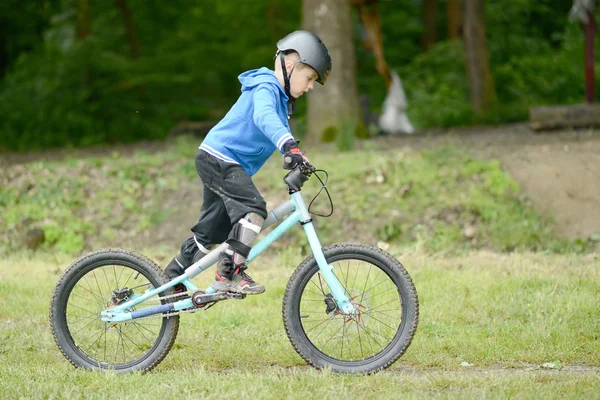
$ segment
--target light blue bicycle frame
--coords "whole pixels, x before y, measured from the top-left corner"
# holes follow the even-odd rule
[[[250,263],[296,223],[301,223],[306,235],[313,254],[321,273],[341,311],[346,314],[353,314],[355,309],[346,294],[342,285],[333,272],[333,267],[327,263],[309,213],[300,191],[291,194],[290,199],[270,211],[268,217],[263,224],[262,231],[277,222],[281,221],[279,225],[253,246],[246,263]],[[151,288],[143,294],[134,296],[128,301],[103,311],[101,315],[104,322],[121,322],[143,317],[165,311],[177,311],[195,307],[190,298],[159,306],[143,308],[131,312],[131,308],[177,284],[182,283],[190,292],[199,290],[190,280],[217,262],[220,253],[226,249],[229,244],[223,243],[188,268],[183,275],[157,288]],[[215,293],[215,290],[210,287],[204,293]],[[290,215],[286,219],[282,220],[286,215]]]

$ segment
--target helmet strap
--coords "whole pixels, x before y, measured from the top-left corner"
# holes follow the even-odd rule
[[[295,98],[291,95],[290,88],[290,81],[295,64],[290,73],[288,77],[287,70],[285,63],[285,57],[284,52],[280,51],[279,54],[284,82],[284,86],[285,92],[289,99],[288,104],[288,119],[295,110]]]

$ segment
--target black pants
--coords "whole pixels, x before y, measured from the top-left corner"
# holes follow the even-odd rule
[[[266,202],[258,191],[250,177],[240,165],[224,162],[200,149],[196,156],[195,163],[196,169],[204,185],[203,202],[199,220],[191,229],[195,236],[189,238],[181,245],[181,253],[182,257],[191,261],[198,248],[196,244],[196,240],[205,247],[224,242],[228,237],[234,225],[248,213],[254,212],[266,219],[267,215]]]

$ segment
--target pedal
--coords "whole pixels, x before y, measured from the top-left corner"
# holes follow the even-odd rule
[[[225,293],[229,299],[233,299],[240,300],[244,299],[246,296],[246,294],[237,293],[233,292],[225,292]]]

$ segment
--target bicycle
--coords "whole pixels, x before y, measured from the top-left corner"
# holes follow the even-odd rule
[[[339,243],[322,248],[312,221],[310,207],[324,188],[328,196],[333,214],[333,203],[326,186],[328,173],[305,162],[284,176],[290,198],[269,212],[261,231],[275,224],[280,223],[253,247],[246,263],[251,262],[285,232],[298,223],[304,228],[312,253],[296,269],[290,278],[284,291],[282,314],[287,335],[293,347],[304,360],[318,369],[327,368],[339,373],[373,373],[389,367],[405,353],[415,333],[418,322],[418,296],[412,280],[402,264],[382,249],[362,243]],[[170,281],[159,267],[150,259],[126,249],[104,249],[82,256],[67,269],[55,287],[50,306],[50,323],[55,341],[62,353],[74,366],[90,370],[110,370],[120,373],[151,370],[165,358],[174,343],[178,331],[180,315],[208,309],[223,300],[243,299],[245,295],[228,292],[218,292],[211,288],[200,290],[190,280],[217,262],[219,254],[229,245],[224,242],[188,268],[182,276]],[[307,208],[301,192],[302,185],[314,174],[323,185]],[[173,287],[181,282],[188,290],[184,293],[175,293]],[[316,172],[324,172],[326,176],[325,183]],[[160,304],[147,306],[152,301]]]

